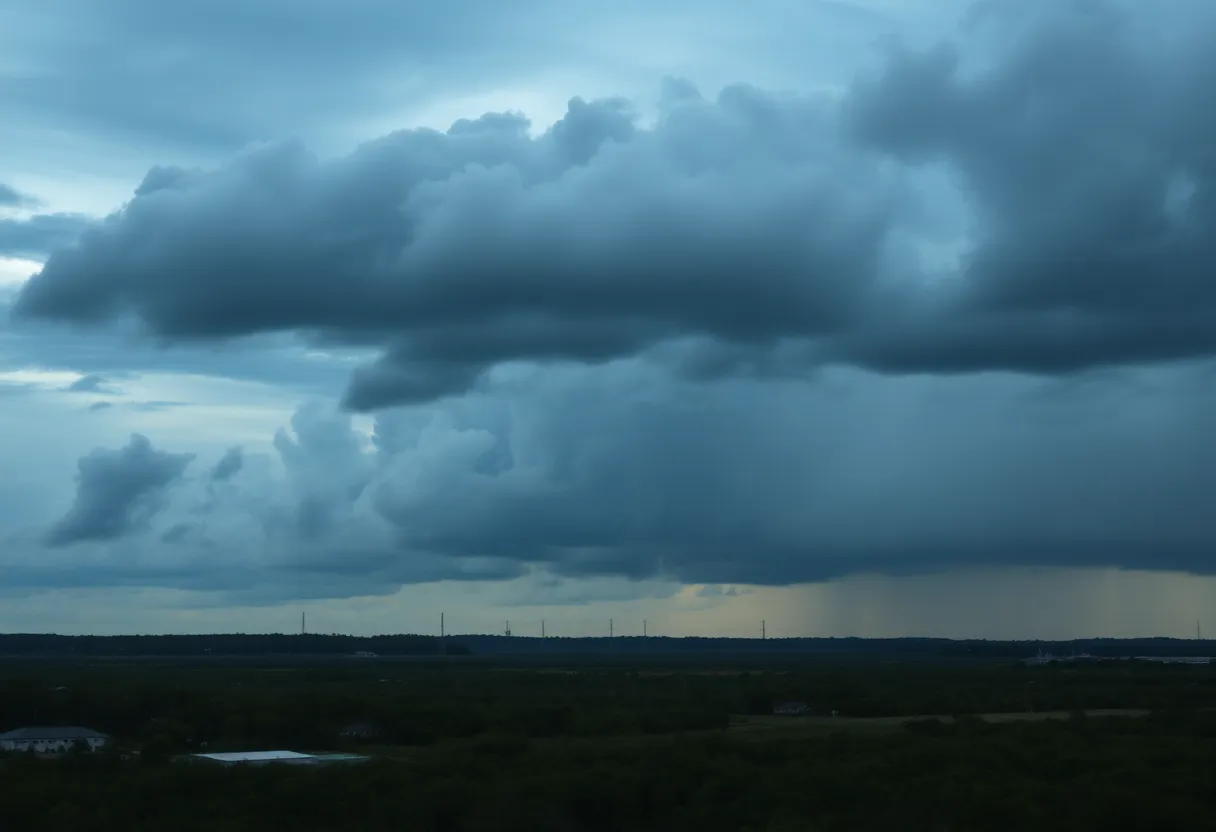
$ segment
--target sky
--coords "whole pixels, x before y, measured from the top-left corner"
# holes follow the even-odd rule
[[[362,634],[448,631],[567,635],[648,633],[711,636],[771,635],[1039,638],[1194,634],[1216,601],[1216,167],[1216,9],[1206,0],[703,0],[685,2],[211,0],[202,2],[8,0],[0,19],[0,631],[76,633],[294,631],[304,610],[314,630]]]

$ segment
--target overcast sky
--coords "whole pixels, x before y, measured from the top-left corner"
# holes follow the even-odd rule
[[[802,635],[1070,636],[1192,634],[1216,599],[1216,109],[1216,10],[1208,0],[779,0],[671,2],[214,0],[199,2],[8,0],[0,19],[0,630],[83,632],[292,630],[307,609],[316,629],[364,633],[436,630],[439,612],[463,630],[600,634],[613,617],[618,630],[706,635]]]

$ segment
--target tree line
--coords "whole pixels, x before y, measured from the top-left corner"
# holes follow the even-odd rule
[[[468,655],[468,648],[455,640],[421,635],[386,635],[366,637],[331,634],[224,634],[202,635],[121,635],[115,636],[32,634],[0,634],[0,656],[97,657],[129,656],[133,657],[240,656],[286,655],[291,656],[328,656],[366,652],[387,656]]]

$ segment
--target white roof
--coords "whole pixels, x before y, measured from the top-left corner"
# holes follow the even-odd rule
[[[224,752],[212,753],[203,753],[192,755],[194,756],[220,762],[246,762],[313,759],[312,755],[292,751],[278,750],[276,751]]]

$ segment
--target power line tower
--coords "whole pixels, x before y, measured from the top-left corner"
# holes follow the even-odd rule
[[[510,637],[512,634],[509,621],[505,621],[505,631],[504,633],[506,637]]]

